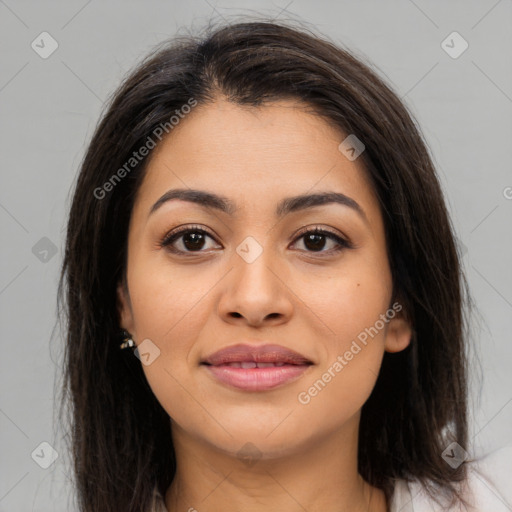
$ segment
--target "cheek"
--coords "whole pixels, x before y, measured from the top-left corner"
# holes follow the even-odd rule
[[[366,283],[354,281],[353,283],[342,282],[335,290],[337,299],[325,304],[323,311],[320,315],[334,332],[322,337],[323,355],[322,360],[315,372],[309,378],[304,380],[295,398],[299,408],[306,414],[312,430],[335,428],[347,421],[357,413],[368,399],[375,385],[383,357],[386,325],[378,316],[386,313],[387,297],[384,287],[376,288],[371,281]]]
[[[322,269],[316,272],[314,277],[306,279],[299,275],[289,281],[292,289],[299,290],[298,295],[304,298],[305,311],[309,310],[313,315],[309,314],[311,323],[315,321],[322,327],[322,335],[326,335],[330,341],[324,344],[329,351],[344,351],[359,334],[374,325],[381,315],[387,311],[391,297],[392,284],[389,270],[386,264],[378,257],[372,257],[353,253],[335,270]]]
[[[150,338],[167,350],[180,346],[180,340],[187,338],[183,330],[192,331],[200,325],[201,305],[208,291],[215,285],[216,277],[208,272],[203,272],[198,280],[198,270],[191,265],[178,268],[165,261],[165,255],[161,254],[154,258],[134,258],[132,268],[128,276],[136,331],[139,338]],[[168,343],[172,339],[172,344]]]
[[[386,265],[382,265],[381,261],[354,258],[353,264],[347,265],[342,274],[316,282],[323,287],[311,287],[307,289],[308,305],[322,321],[322,361],[315,374],[305,381],[297,398],[298,403],[311,413],[310,418],[320,417],[323,411],[332,411],[330,417],[334,425],[350,417],[360,409],[371,393],[376,381],[382,361],[387,324],[380,315],[386,315],[391,297],[391,277]]]
[[[170,271],[170,265],[153,264],[135,267],[128,277],[134,317],[136,341],[150,339],[156,346],[158,355],[150,364],[142,366],[146,378],[157,400],[171,417],[186,426],[188,421],[201,416],[203,413],[196,400],[201,403],[201,390],[196,388],[190,381],[190,366],[195,363],[192,359],[194,345],[207,318],[209,305],[207,292],[209,283],[202,279],[197,278]],[[212,279],[211,287],[216,282]]]
[[[134,336],[137,342],[148,339],[157,347],[154,352],[159,354],[150,365],[143,365],[143,370],[154,393],[162,405],[171,416],[177,410],[181,410],[191,399],[184,390],[183,385],[196,396],[198,392],[189,383],[191,366],[196,364],[194,348],[203,328],[212,312],[211,294],[207,292],[212,289],[222,276],[214,272],[203,271],[199,278],[197,267],[184,265],[178,269],[176,265],[172,266],[162,253],[154,258],[135,254],[129,267],[128,277],[134,322]]]

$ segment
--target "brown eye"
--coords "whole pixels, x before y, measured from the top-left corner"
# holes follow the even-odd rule
[[[207,252],[207,249],[215,248],[215,246],[207,247],[208,239],[212,240],[216,242],[212,235],[203,229],[198,227],[192,226],[173,231],[165,236],[160,245],[172,252],[178,254],[185,254]],[[295,243],[302,239],[306,252],[328,254],[339,251],[346,248],[352,248],[351,243],[336,234],[326,230],[316,228],[315,229],[305,230],[295,239]],[[324,250],[330,241],[331,246]]]
[[[187,228],[172,232],[165,236],[161,243],[161,246],[166,248],[172,252],[179,253],[204,252],[203,249],[206,244],[208,239],[214,240],[212,236],[209,233],[202,229],[197,227],[189,227]]]
[[[205,243],[205,237],[204,233],[198,232],[187,232],[182,235],[183,237],[183,244],[187,249],[192,251],[201,249]]]
[[[346,248],[352,248],[351,244],[346,240],[335,234],[329,231],[317,228],[303,232],[295,239],[298,240],[303,239],[304,246],[306,247],[307,252],[320,252],[327,253],[336,252]],[[324,251],[326,244],[329,240],[334,243],[334,246]]]

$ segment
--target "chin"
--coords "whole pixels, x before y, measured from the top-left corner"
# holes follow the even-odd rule
[[[293,414],[287,417],[291,409],[283,409],[278,416],[270,415],[272,421],[265,420],[265,415],[253,414],[234,417],[224,416],[221,422],[228,432],[219,427],[214,430],[210,428],[206,429],[204,424],[197,426],[201,429],[196,433],[207,442],[228,455],[241,458],[246,451],[249,457],[256,456],[262,459],[275,459],[289,455],[297,451],[301,445],[305,445],[308,441],[316,437],[315,430],[311,430],[312,424],[306,431],[304,422],[293,418]],[[251,454],[253,450],[257,455]]]

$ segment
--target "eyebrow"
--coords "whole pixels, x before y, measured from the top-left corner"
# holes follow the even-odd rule
[[[300,195],[286,198],[280,201],[275,211],[276,217],[281,218],[287,214],[323,205],[334,203],[346,206],[352,209],[369,225],[368,219],[364,211],[361,207],[355,200],[344,194],[337,192],[319,192],[317,193]],[[149,216],[157,210],[164,204],[168,202],[176,199],[193,203],[206,208],[212,208],[232,216],[238,209],[232,200],[224,196],[215,193],[193,189],[171,189],[161,196],[150,209]]]

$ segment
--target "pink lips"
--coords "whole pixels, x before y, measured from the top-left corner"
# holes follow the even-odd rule
[[[313,363],[299,353],[278,345],[272,345],[254,346],[239,344],[221,350],[207,357],[202,363],[211,374],[220,381],[230,386],[249,391],[261,391],[271,389],[296,379],[302,375],[307,369]]]

